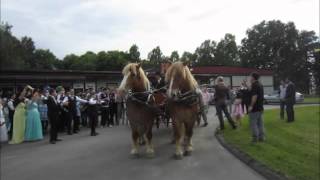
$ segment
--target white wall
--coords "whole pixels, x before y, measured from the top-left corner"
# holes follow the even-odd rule
[[[95,84],[96,86],[95,82],[85,82],[85,88],[87,89],[92,88],[95,92],[96,88]]]
[[[247,76],[232,76],[232,79],[233,87],[238,87],[242,85],[240,84],[244,81],[243,80],[247,79]]]
[[[265,86],[273,86],[273,77],[271,76],[261,76],[260,79],[261,83]]]
[[[260,82],[263,84],[264,88],[264,92],[265,94],[269,94],[273,92],[274,91],[273,86],[273,76],[261,76],[260,78]],[[232,83],[233,87],[239,87],[244,79],[247,79],[247,76],[232,76]]]

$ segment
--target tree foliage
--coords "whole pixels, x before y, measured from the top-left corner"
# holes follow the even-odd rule
[[[201,66],[213,65],[214,63],[214,54],[216,46],[216,41],[206,40],[200,45],[201,46],[197,48],[195,52],[197,58],[195,60],[195,64]]]
[[[134,44],[130,47],[129,52],[129,56],[131,61],[135,62],[139,62],[140,60],[140,54],[138,46],[135,44]]]
[[[0,25],[0,38],[1,42],[0,51],[0,70],[7,69],[19,70],[21,69],[25,70],[26,69],[33,69],[31,70],[40,69],[52,69],[58,64],[57,59],[53,53],[48,50],[36,49],[32,38],[28,37],[23,37],[19,39],[12,35],[11,30],[12,26],[8,24],[3,24],[5,25]]]
[[[170,56],[170,60],[174,62],[177,61],[179,61],[180,57],[179,59],[179,55],[178,51],[173,51]]]
[[[148,58],[152,64],[159,65],[162,61],[164,58],[164,56],[159,46],[158,46],[152,50],[148,55]]]
[[[231,34],[227,33],[223,39],[217,44],[215,51],[214,64],[216,65],[220,65],[231,66],[238,65],[240,61],[238,52],[238,48],[235,40],[235,36]]]
[[[299,90],[303,92],[309,92],[310,82],[311,63],[310,58],[308,55],[313,50],[318,38],[313,31],[298,31],[293,23],[291,22],[285,24],[280,21],[274,21],[263,21],[247,31],[247,37],[242,40],[242,44],[240,51],[241,62],[243,66],[267,69],[273,70],[275,78],[277,84],[280,80],[288,77],[294,82],[295,82]]]

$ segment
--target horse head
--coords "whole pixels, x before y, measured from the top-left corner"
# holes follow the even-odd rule
[[[129,63],[124,67],[122,72],[123,76],[123,79],[118,89],[119,91],[123,92],[129,90],[131,90],[135,92],[140,92],[149,90],[150,86],[150,83],[143,70],[140,63]]]
[[[191,73],[189,67],[188,69],[187,63],[181,62],[176,62],[172,64],[171,64],[166,73],[165,80],[168,84],[169,82],[169,88],[167,92],[169,97],[173,97],[171,96],[178,93],[178,92],[182,92],[183,93],[191,90],[196,90],[196,89],[198,85],[196,81]]]

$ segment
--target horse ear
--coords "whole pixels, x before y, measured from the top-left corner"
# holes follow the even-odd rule
[[[141,68],[141,63],[138,63],[137,65],[137,69]]]
[[[188,62],[183,62],[182,64],[185,66],[189,65],[188,64]]]

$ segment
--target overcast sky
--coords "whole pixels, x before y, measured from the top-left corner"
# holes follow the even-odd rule
[[[245,35],[246,30],[259,23],[263,20],[269,20],[278,19],[284,22],[293,21],[298,29],[313,30],[319,35],[319,0],[194,0],[2,0],[2,21],[6,21],[13,26],[13,34],[19,37],[26,35],[32,37],[38,48],[50,49],[55,55],[61,58],[70,53],[81,54],[89,50],[96,52],[103,50],[120,50],[127,51],[133,43],[138,45],[143,59],[155,47],[159,45],[165,55],[170,55],[172,50],[178,50],[180,55],[185,51],[193,52],[204,40],[209,39],[219,41],[227,33],[235,34],[238,44]]]

